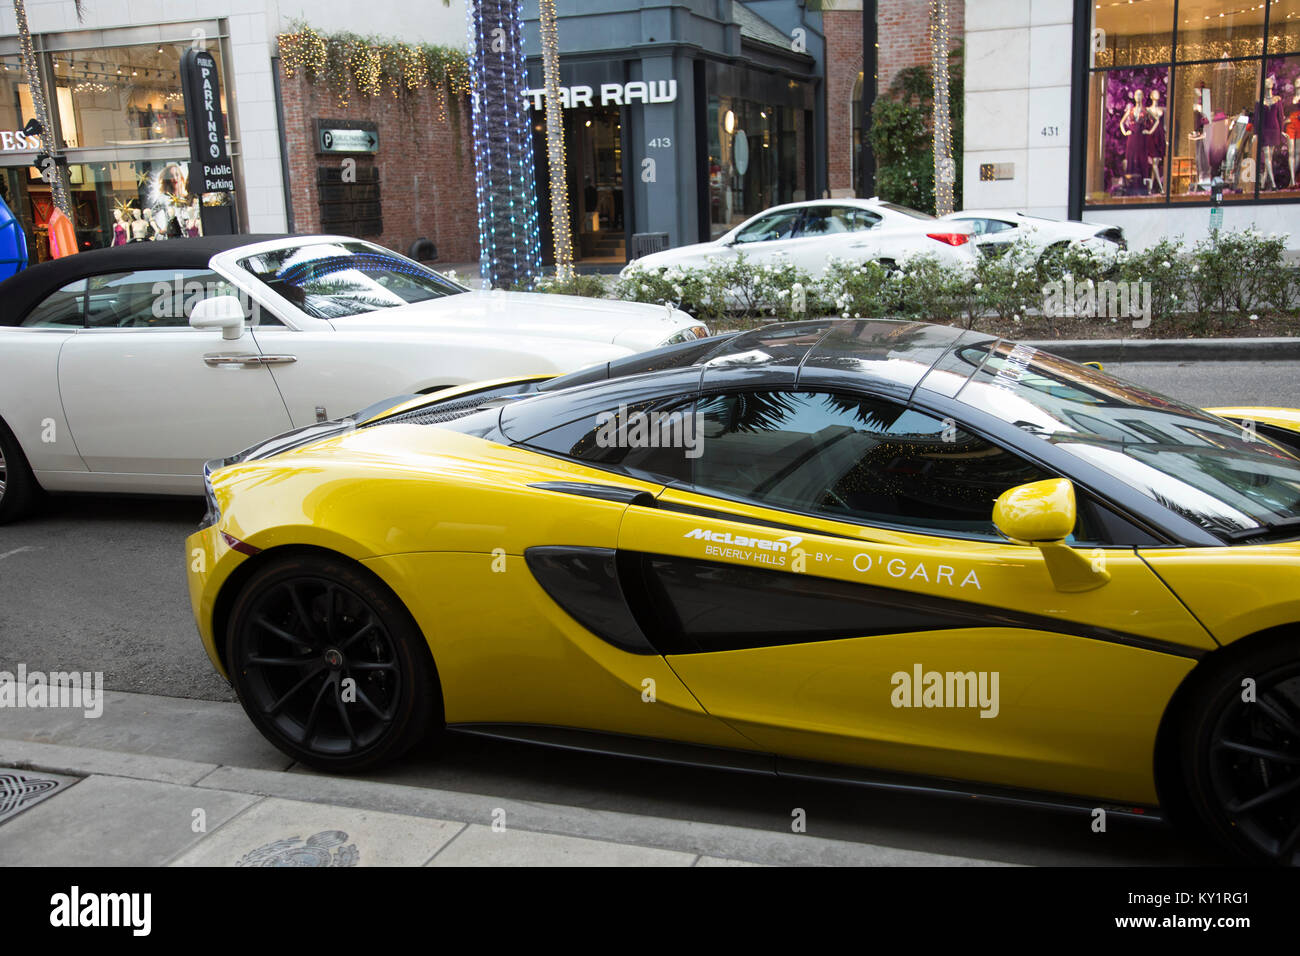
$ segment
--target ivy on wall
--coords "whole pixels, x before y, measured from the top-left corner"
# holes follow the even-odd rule
[[[933,74],[927,66],[905,68],[896,75],[887,92],[875,101],[869,135],[877,166],[877,193],[881,198],[931,213],[935,210],[933,131]],[[964,92],[963,47],[957,46],[949,54],[950,99],[952,115],[953,154],[959,172],[954,189],[955,209],[963,209],[961,174]]]
[[[383,96],[404,99],[431,91],[436,98],[440,118],[445,122],[450,114],[459,126],[459,98],[471,92],[467,53],[462,50],[431,44],[404,43],[384,38],[365,37],[347,32],[324,34],[303,23],[294,23],[290,32],[279,34],[278,45],[285,75],[290,78],[300,75],[309,83],[324,85],[342,107],[348,106],[354,96],[365,99]]]

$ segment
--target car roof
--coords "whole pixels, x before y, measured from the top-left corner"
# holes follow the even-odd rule
[[[831,391],[867,389],[905,403],[932,368],[955,347],[996,342],[998,337],[947,326],[905,320],[836,318],[777,323],[752,330],[683,344],[636,355],[553,379],[543,385],[536,397],[502,409],[501,426],[508,438],[522,441],[558,425],[607,409],[612,397],[632,403],[664,394],[703,390],[812,388]]]
[[[0,326],[19,325],[30,311],[53,291],[84,277],[129,271],[162,269],[195,270],[208,268],[211,258],[220,253],[265,241],[315,237],[295,237],[288,234],[245,234],[198,237],[127,243],[120,246],[91,250],[33,265],[0,282],[0,302],[5,303],[0,318]]]

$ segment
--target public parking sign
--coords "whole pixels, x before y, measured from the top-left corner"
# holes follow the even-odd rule
[[[318,145],[320,153],[377,153],[379,141],[378,133],[372,130],[320,128]]]

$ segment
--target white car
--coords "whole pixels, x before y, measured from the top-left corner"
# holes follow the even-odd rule
[[[709,333],[696,319],[666,307],[555,295],[471,291],[396,253],[360,240],[327,236],[225,236],[141,243],[88,252],[31,267],[0,284],[0,521],[17,516],[40,488],[54,492],[94,491],[201,495],[203,461],[237,452],[268,436],[353,412],[385,398],[497,378],[563,373]]]
[[[1050,250],[1063,250],[1071,246],[1088,250],[1108,265],[1113,264],[1119,252],[1127,247],[1122,228],[1102,224],[1056,220],[1026,215],[1022,213],[991,210],[965,210],[941,217],[944,221],[970,225],[975,232],[974,244],[981,254],[999,253],[1019,242],[1025,243],[1027,250],[1039,259]]]
[[[701,268],[741,254],[756,264],[790,264],[820,278],[831,258],[857,262],[875,261],[890,269],[917,257],[928,256],[958,268],[972,268],[976,255],[972,241],[975,232],[971,224],[945,222],[921,212],[876,198],[863,200],[851,198],[794,203],[773,207],[751,218],[714,241],[678,247],[637,258],[622,270],[625,277],[642,268],[681,267]]]

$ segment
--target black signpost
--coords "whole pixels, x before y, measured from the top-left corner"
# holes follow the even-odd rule
[[[189,175],[190,193],[197,194],[224,193],[227,201],[221,205],[210,205],[200,200],[203,235],[233,234],[236,230],[232,192],[236,189],[233,167],[227,148],[219,85],[219,72],[215,59],[207,51],[190,48],[181,57],[181,79],[186,109],[191,156]]]

